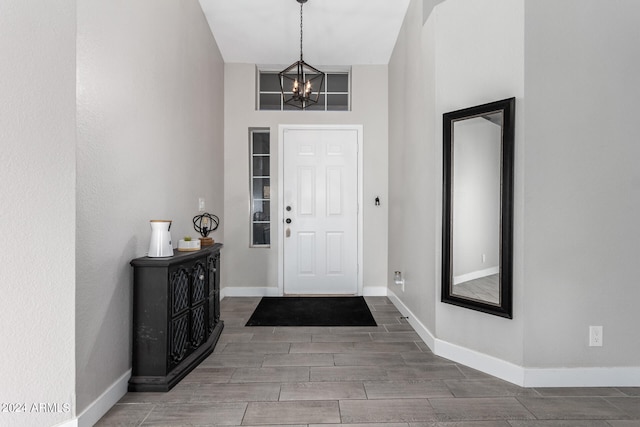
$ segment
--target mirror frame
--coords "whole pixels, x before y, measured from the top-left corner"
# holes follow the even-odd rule
[[[441,302],[447,303],[511,319],[513,315],[513,217],[515,116],[515,97],[450,112],[443,114],[443,213],[442,236],[442,289]],[[482,116],[503,110],[502,140],[501,144],[500,237],[499,271],[500,299],[499,305],[454,295],[451,289],[453,278],[452,240],[453,200],[452,196],[454,135],[453,126],[458,121]]]

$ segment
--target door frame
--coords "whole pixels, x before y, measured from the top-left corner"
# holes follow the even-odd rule
[[[284,296],[284,190],[284,133],[288,130],[318,130],[322,131],[341,130],[356,130],[358,147],[357,152],[357,197],[358,201],[357,220],[357,296],[363,296],[363,274],[362,270],[363,262],[363,255],[362,251],[363,245],[363,125],[291,125],[281,124],[278,128],[278,146],[277,211],[277,218],[275,222],[276,228],[278,247],[278,295]]]

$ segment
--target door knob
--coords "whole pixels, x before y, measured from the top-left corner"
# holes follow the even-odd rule
[[[284,221],[288,224],[289,224],[293,221],[289,218],[288,218]]]

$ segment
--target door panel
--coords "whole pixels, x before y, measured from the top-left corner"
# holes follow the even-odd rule
[[[342,130],[288,129],[284,132],[283,149],[284,158],[283,195],[285,224],[283,229],[284,255],[284,293],[289,294],[356,294],[358,287],[358,237],[357,233],[358,213],[358,135],[355,129]]]
[[[327,170],[327,183],[326,187],[327,201],[327,216],[339,216],[343,215],[342,202],[344,184],[342,177],[342,168],[329,167]]]
[[[327,251],[326,258],[327,261],[326,270],[327,275],[337,275],[345,273],[342,261],[345,256],[344,251],[344,233],[340,232],[328,232],[326,236],[326,246]]]
[[[315,168],[311,167],[298,167],[298,181],[297,204],[299,206],[299,210],[298,214],[301,216],[315,217],[315,208],[317,195],[316,194],[316,185],[315,181],[316,173]]]
[[[298,241],[298,276],[313,276],[316,274],[315,263],[315,254],[316,242],[315,233],[311,232],[301,232],[297,233]]]

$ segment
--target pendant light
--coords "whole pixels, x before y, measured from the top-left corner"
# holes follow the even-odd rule
[[[303,5],[308,0],[296,0],[300,5],[300,59],[279,73],[279,77],[281,88],[281,92],[284,104],[296,107],[303,110],[312,105],[317,103],[324,83],[324,73],[316,68],[303,61]]]

